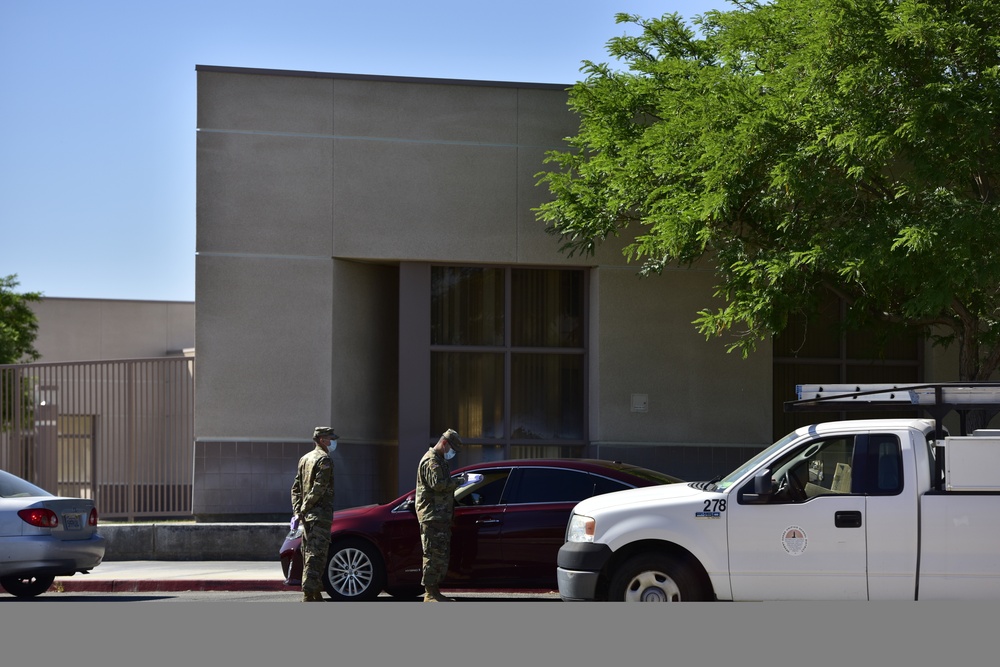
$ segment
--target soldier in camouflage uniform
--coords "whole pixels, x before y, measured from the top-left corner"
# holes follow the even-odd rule
[[[333,466],[329,455],[336,447],[337,435],[331,427],[316,427],[313,433],[314,449],[299,459],[296,475],[291,490],[291,500],[293,513],[303,528],[301,551],[303,560],[302,587],[304,601],[322,601],[322,574],[327,565],[327,559],[334,508],[334,493]]]
[[[450,556],[451,524],[454,507],[454,491],[464,480],[451,478],[451,470],[448,461],[458,451],[462,444],[457,432],[449,428],[440,438],[437,443],[424,454],[418,465],[416,491],[416,511],[419,523],[423,555],[421,584],[425,587],[424,601],[451,601],[441,593],[439,587],[447,572]]]

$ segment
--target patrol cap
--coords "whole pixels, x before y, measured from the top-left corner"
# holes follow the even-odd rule
[[[335,433],[333,428],[328,426],[319,426],[314,428],[313,435],[314,440],[320,437],[328,437],[332,439],[337,439],[339,436]]]
[[[458,452],[462,446],[462,442],[457,431],[448,428],[442,435],[443,438],[447,440],[452,449]]]

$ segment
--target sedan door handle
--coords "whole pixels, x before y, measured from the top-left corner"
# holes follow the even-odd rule
[[[858,528],[862,526],[862,515],[860,511],[837,511],[835,514],[835,526],[839,528]]]
[[[487,518],[485,519],[477,519],[475,522],[476,525],[489,525],[501,523],[499,519],[491,518]]]

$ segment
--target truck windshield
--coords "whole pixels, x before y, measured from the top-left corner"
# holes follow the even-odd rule
[[[798,437],[798,433],[792,432],[762,451],[718,482],[714,485],[717,490],[725,490],[748,473],[758,467],[762,462],[770,457],[776,452]]]

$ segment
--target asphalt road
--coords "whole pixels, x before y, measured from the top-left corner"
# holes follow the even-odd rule
[[[302,593],[295,591],[199,591],[143,592],[62,592],[51,591],[35,598],[21,600],[5,595],[0,595],[0,604],[11,602],[31,602],[35,603],[58,602],[155,602],[159,601],[202,602],[220,601],[265,602],[300,602]],[[509,601],[560,601],[558,593],[533,592],[529,593],[513,592],[461,592],[447,594],[458,601],[469,602]],[[421,601],[417,598],[411,600],[402,600],[383,594],[374,602],[385,603],[408,604]],[[365,603],[338,603],[342,605],[359,604]]]

